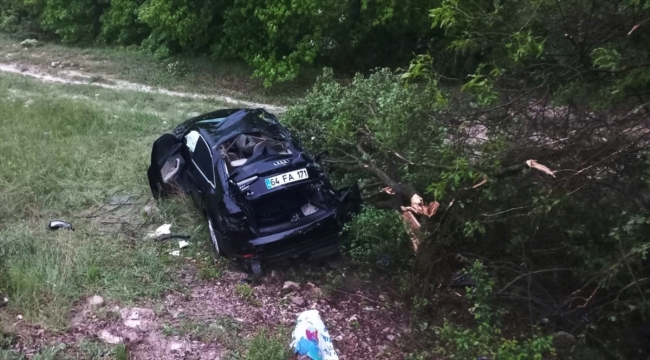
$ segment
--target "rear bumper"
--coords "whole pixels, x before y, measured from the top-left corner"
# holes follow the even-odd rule
[[[311,223],[292,229],[254,239],[248,242],[253,249],[254,256],[249,260],[261,260],[270,262],[283,260],[294,257],[297,257],[311,253],[333,253],[338,250],[338,234],[339,228],[337,216],[337,212],[333,211],[329,215]]]

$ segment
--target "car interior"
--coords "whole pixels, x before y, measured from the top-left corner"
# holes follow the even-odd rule
[[[289,155],[293,153],[290,144],[285,141],[279,141],[262,134],[241,134],[232,141],[222,145],[222,150],[227,156],[227,163],[231,169],[241,166],[250,161],[262,156],[279,154],[280,155]]]

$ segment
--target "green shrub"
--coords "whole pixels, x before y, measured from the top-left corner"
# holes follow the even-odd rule
[[[389,257],[391,261],[402,262],[408,259],[413,252],[410,248],[410,244],[409,237],[406,231],[406,226],[400,215],[396,211],[388,210],[382,210],[369,206],[364,206],[362,213],[358,214],[348,223],[344,226],[345,236],[344,251],[353,260],[359,262],[368,262],[373,263],[380,260],[384,257]]]
[[[504,324],[501,317],[502,311],[492,305],[490,298],[493,290],[494,282],[484,268],[481,263],[477,261],[471,267],[468,272],[475,281],[475,286],[467,289],[467,297],[474,303],[470,310],[477,324],[470,328],[461,328],[448,322],[441,328],[437,329],[440,339],[438,352],[445,356],[451,356],[455,359],[468,360],[486,356],[493,359],[504,360],[541,360],[544,355],[555,352],[552,345],[552,337],[535,335],[531,338],[524,339],[508,338],[503,330]]]
[[[289,358],[290,354],[287,339],[285,331],[275,331],[267,329],[263,329],[255,335],[255,336],[251,341],[246,351],[246,355],[245,359],[250,360],[285,360]]]

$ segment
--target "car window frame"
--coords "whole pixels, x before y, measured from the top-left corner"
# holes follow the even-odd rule
[[[191,160],[197,170],[203,177],[207,183],[211,185],[213,189],[216,188],[216,179],[214,165],[214,159],[211,148],[206,140],[203,135],[199,133],[199,140],[197,140],[197,144],[195,147],[194,151],[191,152]],[[202,141],[208,151],[210,158],[210,165],[211,171],[212,179],[211,181],[201,168],[195,161],[195,156],[196,150],[198,146],[198,141]]]

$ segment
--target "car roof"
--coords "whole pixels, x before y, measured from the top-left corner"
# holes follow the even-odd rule
[[[174,131],[176,136],[180,138],[192,130],[195,130],[203,133],[213,149],[217,146],[243,133],[262,133],[282,139],[291,140],[292,137],[290,132],[280,124],[276,117],[263,109],[221,109],[191,118],[178,125]]]

